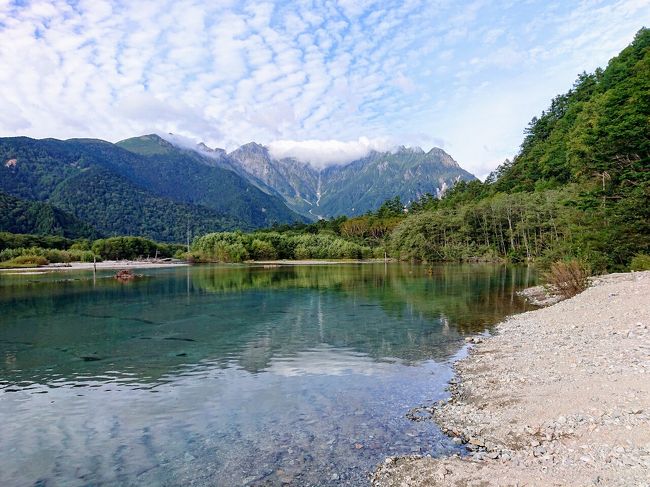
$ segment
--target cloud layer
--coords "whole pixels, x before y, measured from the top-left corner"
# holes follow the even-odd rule
[[[386,139],[370,139],[361,136],[358,140],[345,142],[336,140],[307,140],[303,141],[283,140],[274,141],[269,144],[269,151],[273,157],[278,159],[289,157],[309,163],[318,168],[333,164],[344,164],[365,157],[373,150],[383,152],[392,150],[397,146]]]
[[[627,44],[641,26],[650,24],[650,8],[646,0],[594,0],[582,2],[504,2],[433,0],[311,0],[286,1],[112,0],[0,0],[0,135],[27,135],[37,137],[97,137],[114,140],[150,132],[174,133],[228,149],[254,139],[276,151],[306,158],[317,164],[334,163],[374,141],[392,140],[405,145],[442,146],[464,166],[482,176],[516,149],[527,121],[547,105],[552,96],[569,88],[577,73],[603,64]]]

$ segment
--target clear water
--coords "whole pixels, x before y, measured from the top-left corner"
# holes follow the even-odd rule
[[[364,485],[369,472],[389,454],[443,454],[457,448],[430,422],[412,422],[404,417],[410,408],[444,398],[452,360],[462,349],[465,336],[483,331],[506,315],[526,309],[514,291],[535,281],[530,269],[480,265],[426,267],[382,264],[272,268],[233,266],[206,266],[141,271],[146,277],[132,283],[119,283],[108,270],[94,277],[90,272],[0,276],[0,485],[302,485]]]

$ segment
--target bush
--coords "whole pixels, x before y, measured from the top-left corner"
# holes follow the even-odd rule
[[[215,245],[213,256],[218,262],[235,263],[242,262],[249,259],[249,255],[247,250],[242,243],[233,243],[219,242]]]
[[[543,276],[546,284],[565,298],[570,298],[585,290],[588,286],[589,270],[581,261],[573,260],[556,262],[551,265],[549,271]]]
[[[258,232],[251,234],[243,234],[239,232],[222,232],[209,234],[199,237],[193,242],[192,250],[207,260],[214,260],[222,262],[241,262],[250,258],[259,260],[270,259],[359,259],[366,258],[372,255],[372,249],[344,239],[328,233],[282,234],[275,232]]]
[[[277,258],[277,253],[272,243],[258,239],[254,239],[251,244],[251,254],[253,259],[258,260],[272,260]]]
[[[630,265],[630,270],[635,271],[643,271],[650,270],[650,255],[646,254],[637,254],[632,258]]]
[[[103,259],[99,256],[96,256],[92,251],[88,250],[81,250],[71,249],[67,251],[69,258],[68,262],[81,262],[90,263],[95,261],[100,263]]]
[[[8,268],[17,267],[35,267],[47,265],[50,263],[45,257],[37,255],[22,255],[1,263],[0,267]]]
[[[68,250],[91,250],[92,242],[86,239],[82,239],[77,241],[68,248]]]
[[[92,252],[100,256],[105,259],[114,260],[131,259],[135,259],[143,257],[154,257],[160,249],[156,243],[148,239],[140,237],[111,237],[111,238],[96,240],[92,246]]]
[[[23,248],[5,249],[0,252],[0,262],[12,260],[22,256],[39,256],[44,258],[51,263],[87,262],[93,262],[94,257],[99,261],[103,260],[99,257],[96,257],[92,251],[74,250],[61,250],[49,248],[32,247],[30,248]]]

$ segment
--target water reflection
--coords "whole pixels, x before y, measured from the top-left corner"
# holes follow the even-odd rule
[[[19,276],[0,275],[0,417],[6,426],[1,439],[0,484],[59,483],[82,486],[89,483],[181,484],[232,485],[245,483],[358,484],[372,465],[390,453],[440,453],[454,447],[428,423],[409,423],[403,414],[414,405],[442,397],[450,372],[447,360],[458,352],[465,335],[482,329],[525,306],[514,292],[535,279],[530,270],[493,266],[439,266],[431,273],[422,267],[397,265],[262,268],[215,266],[146,271],[147,278],[126,285],[110,279],[110,273],[98,273],[95,283],[91,273]]]

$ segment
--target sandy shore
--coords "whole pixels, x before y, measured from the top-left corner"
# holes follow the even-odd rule
[[[97,270],[108,269],[131,269],[154,268],[160,268],[184,266],[188,265],[186,262],[178,260],[168,261],[141,261],[122,260],[118,261],[104,261],[95,263]],[[74,262],[67,264],[52,264],[45,266],[26,268],[14,268],[0,269],[0,272],[19,273],[37,273],[57,271],[86,270],[93,270],[94,263]]]
[[[563,486],[605,485],[610,486],[650,486],[650,272],[629,274],[615,274],[596,279],[592,286],[580,295],[546,308],[511,317],[497,327],[496,335],[474,345],[467,358],[457,363],[457,378],[451,386],[452,399],[432,407],[431,412],[443,430],[472,451],[468,457],[428,458],[389,458],[373,475],[374,486],[504,486],[508,485]]]

